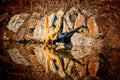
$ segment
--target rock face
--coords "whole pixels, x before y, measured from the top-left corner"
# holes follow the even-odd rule
[[[82,10],[77,9],[79,8],[73,7],[68,10],[69,11],[64,12],[62,9],[58,11],[54,12],[53,13],[48,15],[49,32],[51,32],[54,30],[54,26],[52,26],[52,22],[53,22],[55,16],[57,16],[57,18],[54,24],[55,25],[56,25],[59,17],[64,15],[63,23],[64,29],[63,27],[63,32],[66,32],[71,30],[82,25],[87,26],[87,28],[81,28],[79,31],[79,33],[76,33],[72,36],[71,41],[74,46],[87,46],[102,47],[106,46],[107,47],[116,48],[120,48],[120,42],[119,27],[115,25],[119,24],[120,23],[113,21],[114,17],[116,21],[119,19],[114,14],[112,15],[102,14],[104,15],[99,15],[92,13],[88,11]],[[44,18],[43,14],[37,13],[30,13],[32,14],[27,13],[23,13],[21,14],[17,14],[11,18],[7,26],[7,30],[3,32],[3,39],[5,40],[9,40],[11,39],[16,41],[27,40],[36,40],[41,41],[47,36],[44,34],[45,28],[44,23],[45,25]],[[102,18],[105,17],[104,19]]]

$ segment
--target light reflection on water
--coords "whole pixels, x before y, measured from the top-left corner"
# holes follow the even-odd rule
[[[1,52],[0,59],[1,64],[0,65],[2,65],[0,69],[2,77],[1,75],[0,78],[3,79],[15,79],[13,78],[22,79],[33,79],[37,80],[41,79],[41,78],[45,80],[48,79],[48,80],[51,79],[84,79],[88,80],[91,79],[109,79],[109,73],[108,75],[109,70],[108,69],[112,63],[108,65],[108,61],[107,57],[113,58],[110,56],[105,54],[103,50],[101,49],[96,48],[92,47],[80,47],[76,46],[64,48],[59,48],[55,46],[51,45],[37,44],[25,44],[13,43],[5,42],[1,44],[2,46],[0,52]],[[7,77],[6,77],[2,75],[7,74]],[[110,77],[113,73],[111,71]],[[115,59],[119,59],[119,55],[118,54],[118,58]],[[120,68],[118,67],[115,70]],[[115,66],[117,64],[116,62]],[[114,65],[113,68],[115,67]],[[114,63],[114,60],[113,61]],[[16,76],[18,77],[15,77]],[[113,77],[114,79],[114,76]]]

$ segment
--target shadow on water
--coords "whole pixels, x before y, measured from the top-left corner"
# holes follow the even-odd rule
[[[120,57],[120,51],[118,50],[105,50],[92,47],[80,47],[76,46],[64,48],[56,47],[58,46],[39,44],[24,44],[5,42],[1,42],[0,45],[0,80],[44,80],[62,80],[60,79],[69,80],[111,80],[115,80],[120,79],[120,65],[119,67],[120,61],[119,63]]]

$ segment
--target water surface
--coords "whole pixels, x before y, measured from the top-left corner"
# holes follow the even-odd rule
[[[0,42],[0,80],[119,80],[120,78],[120,50],[102,49],[91,47],[86,47],[82,46],[80,47],[76,46],[64,48],[60,47],[52,46],[54,45],[35,44],[30,43],[24,44],[17,43],[13,42]]]

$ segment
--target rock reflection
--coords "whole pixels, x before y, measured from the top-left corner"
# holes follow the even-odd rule
[[[4,47],[9,54],[9,56],[11,59],[15,64],[19,64],[28,67],[26,66],[31,66],[36,71],[42,70],[45,74],[50,75],[52,73],[59,74],[60,77],[64,78],[69,77],[71,79],[83,79],[88,78],[89,80],[89,76],[91,78],[98,76],[98,74],[101,69],[101,65],[106,65],[106,60],[104,55],[103,54],[101,49],[97,49],[92,47],[78,47],[76,46],[63,48],[59,48],[56,46],[51,45],[37,44],[24,44],[14,43],[12,44],[8,43],[4,43],[5,47]],[[39,66],[43,66],[43,68],[41,67]],[[41,68],[43,69],[40,69]],[[53,76],[54,78],[54,75]]]

